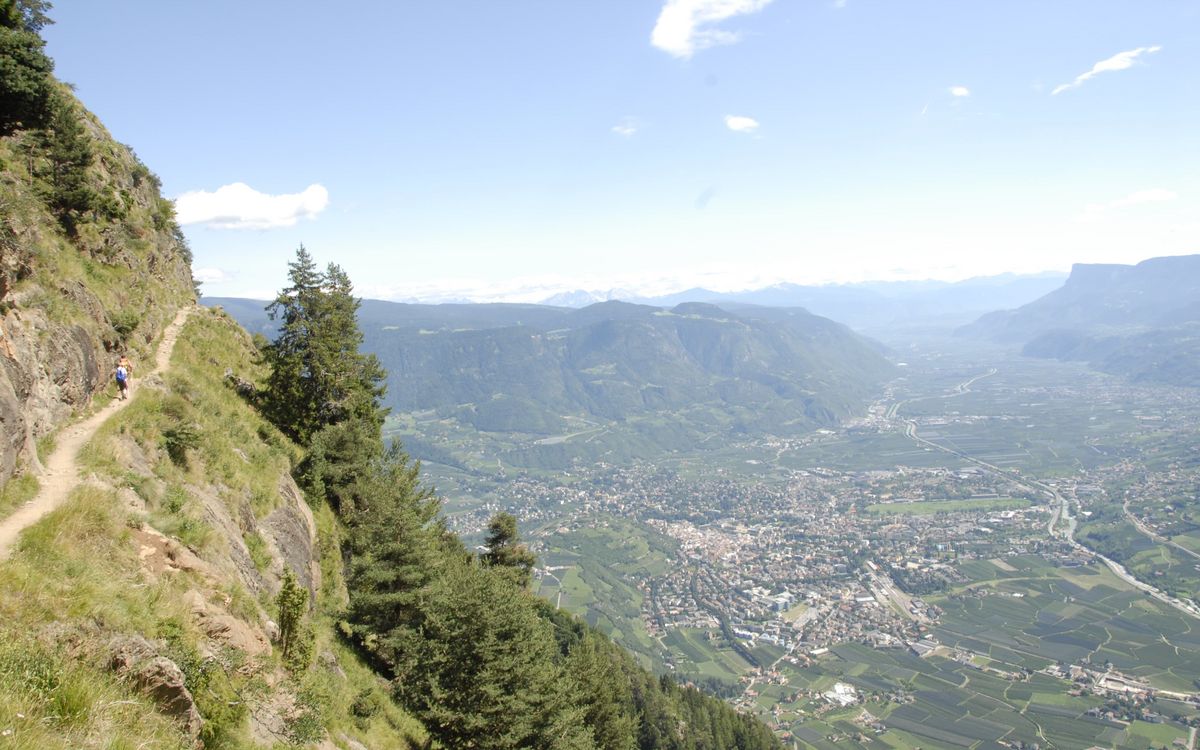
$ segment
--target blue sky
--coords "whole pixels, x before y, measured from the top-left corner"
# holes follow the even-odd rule
[[[666,292],[699,284],[724,291],[779,282],[817,283],[1064,270],[1074,262],[1134,262],[1151,256],[1200,252],[1200,3],[1158,1],[684,0],[363,2],[343,10],[326,2],[57,1],[45,35],[59,75],[158,174],[177,205],[209,295],[268,296],[283,284],[287,261],[299,244],[347,269],[364,297],[537,300],[566,289]]]

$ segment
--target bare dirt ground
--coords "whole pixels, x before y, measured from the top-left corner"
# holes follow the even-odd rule
[[[0,561],[5,560],[18,540],[20,533],[52,511],[66,499],[72,490],[81,483],[77,453],[91,439],[102,424],[132,401],[136,387],[131,384],[129,400],[116,398],[86,419],[68,427],[57,437],[55,450],[43,462],[44,472],[39,478],[39,491],[34,498],[0,522]],[[172,352],[180,331],[194,307],[189,306],[180,309],[176,317],[165,330],[156,352],[153,371],[134,375],[139,379],[164,373],[168,367]]]

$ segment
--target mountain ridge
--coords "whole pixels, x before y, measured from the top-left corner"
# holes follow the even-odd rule
[[[666,425],[674,436],[671,446],[692,445],[714,430],[741,433],[796,433],[831,425],[861,413],[878,386],[892,372],[881,347],[840,324],[800,309],[743,308],[736,310],[692,301],[668,309],[611,300],[578,309],[508,304],[431,306],[364,300],[358,319],[364,333],[364,351],[377,355],[390,374],[386,402],[397,414],[436,411],[440,416],[488,432],[527,433],[536,437],[568,433],[565,419],[599,420],[647,433],[644,447],[653,452]],[[251,330],[270,329],[260,304],[239,299],[204,298],[205,305],[221,304]],[[574,444],[536,445],[530,449],[542,457],[554,453],[553,466],[568,460]],[[703,411],[703,430],[680,415]],[[420,439],[415,441],[417,455],[424,455]]]
[[[1193,386],[1200,383],[1193,373],[1200,369],[1200,336],[1196,336],[1200,315],[1200,255],[1152,257],[1135,265],[1107,264],[1076,264],[1063,287],[1019,308],[990,313],[957,330],[956,335],[1023,347],[1021,351],[1028,356],[1084,361],[1099,370],[1139,381]]]

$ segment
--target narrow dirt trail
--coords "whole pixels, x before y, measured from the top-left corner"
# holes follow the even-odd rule
[[[38,521],[61,504],[81,481],[79,475],[78,453],[107,419],[120,411],[133,401],[132,395],[128,400],[113,399],[110,403],[83,421],[69,426],[57,437],[55,449],[43,463],[44,471],[39,478],[39,490],[36,496],[0,522],[0,561],[7,559],[21,532]],[[168,367],[172,352],[180,331],[195,307],[190,305],[180,309],[174,320],[166,328],[155,355],[154,368],[151,372],[137,375],[138,379],[165,372]]]

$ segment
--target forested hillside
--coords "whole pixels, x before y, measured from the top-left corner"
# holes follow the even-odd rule
[[[333,509],[345,529],[347,604],[341,624],[343,637],[391,680],[393,697],[422,722],[431,736],[447,747],[512,748],[751,748],[779,746],[766,726],[699,692],[650,675],[610,641],[528,591],[534,559],[518,538],[516,519],[501,513],[492,520],[484,554],[474,555],[441,521],[439,500],[397,443],[385,448],[381,433],[383,372],[374,356],[360,353],[361,337],[355,322],[357,307],[344,273],[334,264],[321,273],[302,247],[291,267],[291,283],[270,306],[280,334],[264,352],[271,371],[257,399],[283,432],[309,446],[297,472],[311,499]]]
[[[647,459],[712,443],[713,436],[800,435],[860,413],[892,370],[877,344],[832,321],[798,308],[739,308],[736,312],[702,303],[681,304],[669,309],[618,302],[598,303],[580,310],[536,305],[414,305],[365,300],[360,311],[365,347],[389,372],[385,402],[399,418],[411,415],[442,420],[460,430],[490,433],[507,445],[501,460],[519,467],[566,468],[575,461]],[[250,330],[271,334],[275,327],[261,312],[261,303],[237,299],[205,298],[205,304],[222,304]],[[418,430],[402,432],[418,456],[452,465],[464,458],[437,446]],[[594,430],[588,440],[569,440],[572,433]]]

